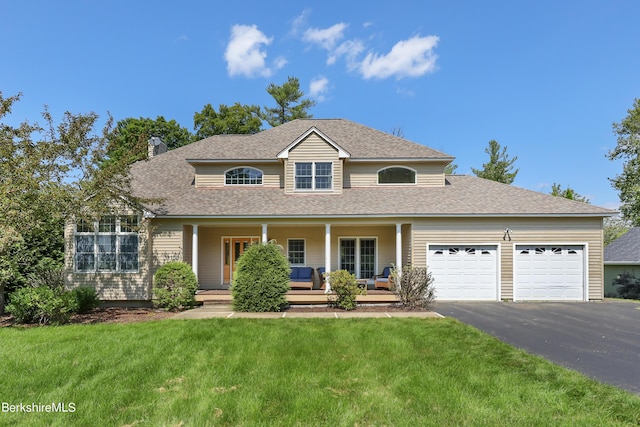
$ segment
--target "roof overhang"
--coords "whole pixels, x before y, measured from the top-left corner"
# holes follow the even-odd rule
[[[277,155],[277,159],[288,159],[290,151],[311,134],[315,133],[321,138],[328,144],[338,151],[338,157],[342,159],[346,158],[350,158],[350,154],[325,134],[323,133],[314,126],[313,126],[295,140]]]
[[[407,163],[416,162],[416,163],[421,162],[429,161],[434,162],[438,162],[449,163],[455,159],[455,157],[428,157],[412,158],[390,157],[386,157],[384,158],[350,158],[349,161],[352,162],[386,162],[390,161]]]
[[[618,266],[627,265],[636,266],[640,266],[640,261],[604,261],[604,265]]]
[[[248,162],[252,163],[278,163],[278,159],[256,159],[245,158],[241,159],[185,159],[187,163],[192,164],[213,164],[236,163],[244,163]]]

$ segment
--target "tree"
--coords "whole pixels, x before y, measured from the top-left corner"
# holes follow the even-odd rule
[[[613,131],[617,138],[617,146],[607,154],[610,160],[623,160],[623,168],[622,173],[611,179],[612,185],[619,193],[619,197],[621,202],[620,210],[624,218],[628,219],[634,226],[640,226],[640,160],[639,156],[640,152],[640,99],[634,99],[633,108],[628,110],[627,116],[619,123],[612,123]]]
[[[267,92],[273,97],[277,104],[277,107],[271,108],[265,106],[264,111],[261,115],[262,119],[274,127],[299,118],[312,118],[313,116],[307,112],[312,107],[316,105],[316,102],[308,99],[300,99],[305,95],[300,89],[300,84],[298,79],[294,77],[288,77],[288,81],[279,86],[272,83],[267,87]]]
[[[618,238],[625,234],[629,229],[629,224],[626,220],[619,216],[609,217],[604,219],[603,230],[603,235],[604,245],[607,246]]]
[[[66,111],[57,125],[46,108],[42,114],[44,126],[26,121],[15,127],[4,122],[14,104],[20,100],[21,94],[5,98],[0,91],[0,313],[4,306],[4,291],[6,286],[21,286],[29,274],[35,260],[48,258],[52,263],[61,262],[62,237],[60,231],[64,221],[74,215],[97,217],[113,210],[113,200],[119,200],[132,206],[138,206],[145,201],[135,198],[131,193],[127,163],[115,162],[103,166],[106,143],[112,128],[112,118],[108,118],[101,132],[95,132],[99,118],[95,113],[75,114]]]
[[[210,104],[205,105],[200,113],[194,113],[194,121],[195,139],[200,140],[214,135],[223,134],[253,134],[260,131],[262,123],[260,116],[260,107],[253,105],[243,105],[237,103],[231,106],[220,104],[218,113]]]
[[[479,177],[507,184],[511,184],[514,180],[519,170],[512,171],[513,163],[517,160],[517,156],[512,159],[511,160],[506,152],[507,148],[506,145],[502,150],[500,145],[496,140],[491,140],[489,143],[489,147],[484,150],[489,156],[489,162],[483,164],[483,168],[482,170],[471,168],[473,173]]]
[[[447,175],[453,175],[457,169],[458,167],[458,165],[454,163],[450,163],[444,167],[444,172]]]
[[[553,183],[550,194],[554,196],[566,198],[566,199],[578,201],[586,203],[590,203],[589,199],[579,194],[569,187],[563,190],[560,184]]]
[[[159,116],[154,120],[147,118],[128,118],[118,121],[113,132],[109,135],[106,153],[107,159],[105,163],[114,162],[119,162],[124,159],[128,163],[133,163],[137,161],[146,159],[148,154],[147,143],[150,138],[155,136],[160,137],[167,146],[168,149],[174,149],[193,142],[194,138],[187,128],[182,127],[174,120],[167,121],[163,116]]]

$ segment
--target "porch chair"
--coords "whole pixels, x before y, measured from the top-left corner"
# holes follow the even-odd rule
[[[291,288],[304,288],[313,289],[313,268],[309,267],[291,267],[290,280],[289,284]]]
[[[324,267],[320,267],[316,269],[318,273],[319,277],[320,289],[323,290],[325,289],[325,280],[324,273],[326,272],[326,268]]]
[[[391,280],[392,280],[390,276],[391,272],[391,267],[386,266],[388,267],[384,267],[382,274],[374,276],[374,289],[385,288],[389,290],[390,288]]]

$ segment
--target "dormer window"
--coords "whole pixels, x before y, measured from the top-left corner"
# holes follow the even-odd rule
[[[332,190],[332,169],[333,164],[330,162],[297,162],[295,165],[295,189],[304,191],[305,190]]]
[[[249,167],[240,167],[229,170],[225,172],[225,185],[262,185],[263,181],[263,172],[257,169]]]
[[[416,184],[416,171],[410,168],[401,166],[393,166],[382,169],[378,171],[378,184]]]

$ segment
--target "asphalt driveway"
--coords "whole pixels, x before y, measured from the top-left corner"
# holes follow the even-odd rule
[[[619,387],[640,395],[640,304],[626,301],[584,302],[565,303],[451,302],[436,302],[434,310],[446,317],[452,317],[490,334],[507,343],[566,367],[580,372],[599,381]]]

